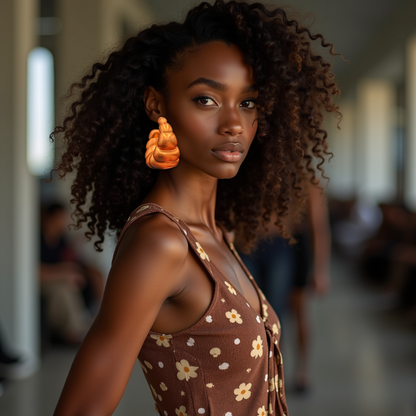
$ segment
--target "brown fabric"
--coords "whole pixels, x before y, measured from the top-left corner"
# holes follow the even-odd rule
[[[156,408],[161,416],[194,416],[198,415],[227,416],[241,416],[245,415],[262,416],[269,414],[280,416],[288,415],[284,389],[283,362],[279,348],[280,326],[278,318],[239,257],[232,243],[228,241],[224,232],[225,240],[254,285],[262,305],[261,316],[250,306],[240,292],[231,285],[228,280],[209,259],[209,254],[204,251],[185,223],[156,204],[146,204],[137,208],[128,219],[119,240],[119,244],[127,228],[135,221],[145,215],[156,213],[162,213],[175,223],[187,239],[189,244],[215,283],[214,295],[210,306],[203,317],[189,329],[173,334],[162,334],[150,331],[143,345],[138,358],[156,403]]]

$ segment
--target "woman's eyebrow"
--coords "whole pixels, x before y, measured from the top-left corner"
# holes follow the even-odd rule
[[[188,89],[193,86],[201,84],[203,84],[215,89],[222,91],[226,91],[228,88],[228,86],[219,82],[209,79],[201,77],[192,82],[187,88]]]
[[[245,88],[244,88],[242,92],[245,93],[253,92],[257,92],[258,90],[257,86],[254,84],[250,86],[249,86]]]
[[[193,86],[202,84],[220,91],[225,91],[229,88],[228,87],[227,85],[213,80],[201,77],[191,83],[187,88],[188,89],[192,87]],[[243,89],[242,93],[254,92],[258,90],[256,85],[252,85]]]

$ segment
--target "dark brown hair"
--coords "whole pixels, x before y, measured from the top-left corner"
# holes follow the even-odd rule
[[[332,44],[326,43],[322,35],[314,35],[295,20],[289,19],[283,8],[271,8],[259,3],[217,0],[213,5],[205,2],[190,10],[183,24],[173,22],[166,25],[153,25],[127,40],[121,49],[110,54],[105,63],[96,63],[82,81],[73,85],[70,91],[78,90],[79,94],[72,104],[62,126],[56,128],[51,137],[63,133],[65,151],[56,169],[61,178],[76,169],[76,176],[72,186],[71,203],[75,204],[75,225],[79,227],[85,221],[88,226],[87,238],[97,237],[95,248],[100,251],[106,229],[120,233],[131,211],[138,206],[154,184],[158,173],[145,165],[144,155],[148,134],[155,126],[145,114],[143,101],[145,88],[150,85],[165,93],[169,73],[180,68],[189,49],[213,41],[222,41],[240,47],[247,65],[251,65],[259,92],[258,105],[258,131],[245,161],[234,178],[219,181],[217,199],[216,217],[228,230],[233,230],[242,237],[244,247],[248,249],[253,245],[261,230],[267,226],[273,213],[277,213],[277,224],[283,237],[290,236],[283,223],[292,201],[296,207],[303,207],[305,182],[317,183],[317,170],[324,174],[322,165],[329,153],[327,147],[327,132],[322,128],[323,112],[334,112],[339,116],[338,106],[333,102],[333,97],[339,94],[331,72],[331,65],[312,51],[312,42],[316,41],[334,55]]]

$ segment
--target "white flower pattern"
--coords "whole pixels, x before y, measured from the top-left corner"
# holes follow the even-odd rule
[[[252,357],[257,359],[258,357],[262,357],[263,353],[263,343],[260,335],[258,335],[256,339],[252,343],[252,348],[253,348],[250,354],[251,356]]]
[[[159,346],[163,346],[167,348],[170,346],[170,342],[169,341],[172,337],[172,335],[166,335],[162,334],[164,335],[150,335],[150,337],[156,340],[156,344]]]
[[[232,311],[227,311],[225,315],[229,320],[232,323],[242,324],[243,321],[240,314],[234,309],[230,310]]]
[[[257,416],[266,416],[267,414],[267,409],[266,411],[265,406],[262,406],[262,407],[258,409],[258,413]]]
[[[177,409],[175,409],[175,412],[177,416],[188,416],[188,414],[186,412],[186,408],[185,406],[181,406]]]
[[[215,358],[216,358],[221,354],[221,350],[219,348],[215,347],[210,350],[210,354]]]
[[[204,250],[201,245],[197,242],[195,243],[197,247],[197,251],[199,254],[201,259],[203,260],[207,260],[209,262],[210,260],[208,255]]]
[[[184,379],[189,382],[190,378],[195,378],[197,377],[197,373],[196,372],[199,367],[193,366],[191,366],[187,360],[184,359],[179,362],[176,362],[176,367],[178,371],[177,376],[179,380],[184,380]]]
[[[252,384],[250,383],[241,383],[238,388],[234,389],[234,394],[236,395],[235,400],[237,401],[241,401],[244,399],[249,399],[251,395],[251,391],[250,391]]]
[[[250,305],[225,276],[220,274],[208,255],[189,230],[185,233],[184,224],[178,222],[179,228],[189,241],[194,245],[199,262],[204,265],[211,279],[215,281],[215,290],[208,314],[195,324],[196,331],[192,328],[170,335],[150,333],[146,339],[146,348],[142,350],[139,362],[145,374],[160,413],[166,416],[190,416],[196,414],[204,415],[211,412],[202,402],[194,408],[189,391],[200,391],[201,386],[210,395],[216,395],[232,382],[228,400],[221,404],[220,416],[238,416],[243,408],[250,409],[252,416],[264,416],[268,415],[285,416],[286,410],[283,385],[283,380],[278,377],[283,360],[279,350],[280,324],[270,306],[250,275],[253,284],[261,300],[259,313],[255,302]],[[151,204],[139,208],[134,214],[138,217],[149,214],[146,210]],[[204,331],[212,331],[213,337],[203,337]],[[175,407],[167,406],[175,398]],[[221,337],[216,335],[217,328],[221,329]],[[259,391],[261,395],[261,402],[257,403]],[[238,258],[237,251],[233,254]],[[240,374],[237,380],[235,374]],[[260,382],[263,387],[257,386]],[[148,212],[154,212],[153,208]]]
[[[231,284],[226,281],[224,282],[225,284],[228,288],[229,292],[233,294],[233,295],[237,295],[237,293],[235,289]]]

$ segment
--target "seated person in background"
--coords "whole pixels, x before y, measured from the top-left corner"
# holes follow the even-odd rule
[[[396,203],[380,204],[383,218],[381,225],[376,235],[367,241],[362,257],[362,263],[364,271],[367,277],[374,281],[374,283],[381,285],[388,285],[392,275],[396,272],[393,260],[397,251],[401,252],[403,243],[407,243],[411,235],[412,231],[409,220],[409,211],[401,205]]]
[[[410,211],[400,203],[380,204],[383,214],[383,222],[376,236],[368,241],[363,257],[364,270],[368,276],[381,285],[382,290],[389,295],[393,306],[399,306],[408,310],[410,319],[416,322],[416,213]]]
[[[101,300],[104,286],[104,279],[99,271],[82,263],[69,243],[65,240],[65,235],[68,225],[68,215],[63,206],[55,203],[43,208],[41,212],[41,233],[40,268],[39,272],[41,295],[44,302],[45,309],[43,317],[52,338],[66,343],[77,344],[82,340],[91,322],[91,312]]]

